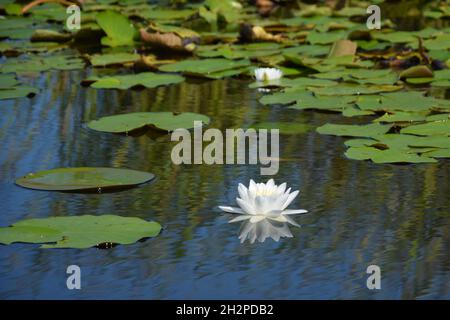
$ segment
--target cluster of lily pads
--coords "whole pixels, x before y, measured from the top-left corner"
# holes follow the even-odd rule
[[[66,8],[57,1],[26,6],[12,0],[0,2],[0,100],[34,96],[40,90],[27,84],[23,74],[55,70],[76,70],[88,68],[90,75],[79,84],[95,89],[125,90],[140,87],[151,88],[182,83],[188,76],[214,80],[231,77],[252,78],[257,67],[274,67],[282,78],[260,77],[248,86],[266,93],[258,100],[264,105],[284,105],[290,109],[342,113],[346,124],[326,124],[316,129],[320,133],[354,138],[344,142],[348,148],[345,154],[349,159],[370,160],[376,163],[410,163],[431,162],[450,157],[450,101],[444,98],[450,84],[450,27],[441,27],[450,17],[450,5],[440,1],[431,1],[421,10],[430,27],[416,31],[398,31],[392,21],[384,19],[382,30],[369,30],[365,24],[367,3],[363,1],[352,1],[352,6],[341,8],[303,4],[299,2],[280,2],[290,7],[288,11],[271,12],[263,19],[255,6],[234,0],[209,0],[166,7],[149,4],[147,0],[112,0],[82,1],[80,30],[68,30]],[[134,218],[103,216],[82,216],[27,220],[0,230],[0,243],[18,242],[49,243],[44,247],[88,247],[101,243],[130,243],[159,233],[161,225]],[[106,190],[112,187],[128,187],[149,181],[154,177],[149,173],[113,168],[62,168],[31,174],[16,181],[20,186],[36,189],[70,191]],[[165,132],[180,128],[191,128],[194,120],[210,123],[207,116],[193,113],[175,114],[168,112],[144,112],[108,116],[89,122],[88,128],[104,132],[127,134],[136,130],[153,129]],[[254,128],[280,128],[283,134],[299,134],[309,130],[309,124],[287,123],[255,123]],[[115,229],[117,225],[130,225],[125,231]],[[105,229],[105,233],[98,232],[98,225]],[[354,119],[359,124],[347,124]],[[383,5],[382,1],[371,1]]]

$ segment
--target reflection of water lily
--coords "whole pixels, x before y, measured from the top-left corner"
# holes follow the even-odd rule
[[[277,80],[281,78],[283,74],[281,70],[274,68],[256,68],[254,72],[256,80],[259,81],[266,81]]]
[[[242,244],[247,238],[251,243],[254,243],[256,239],[260,242],[264,242],[269,237],[276,241],[283,237],[287,237],[289,238],[294,237],[290,231],[287,223],[283,223],[267,219],[266,219],[253,223],[249,220],[244,221],[240,229],[239,238]]]
[[[235,199],[240,207],[219,206],[220,209],[226,212],[240,214],[242,215],[231,220],[229,223],[247,220],[253,224],[266,219],[283,223],[286,222],[296,226],[299,226],[289,215],[305,213],[308,211],[302,209],[292,210],[286,209],[299,193],[299,191],[291,192],[291,188],[286,190],[287,185],[284,183],[278,186],[274,184],[274,180],[270,179],[266,184],[262,183],[256,183],[251,179],[248,190],[244,185],[239,184],[238,190],[240,198]]]

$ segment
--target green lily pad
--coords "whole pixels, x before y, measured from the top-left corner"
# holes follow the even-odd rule
[[[21,86],[14,75],[10,74],[0,74],[0,100],[5,99],[10,99],[24,97],[33,95],[37,93],[38,89],[32,87],[26,86]]]
[[[87,79],[83,80],[83,83],[88,84],[93,88],[102,89],[129,89],[136,86],[143,86],[149,88],[154,88],[160,86],[180,83],[184,81],[184,77],[179,75],[169,74],[160,74],[149,72],[145,72],[143,73],[127,75],[121,75],[101,77],[91,77]]]
[[[154,175],[151,173],[127,169],[94,167],[76,167],[72,168],[60,168],[42,171],[35,173],[30,173],[23,177],[16,180],[16,184],[26,188],[51,191],[92,191],[105,190],[117,188],[126,188],[145,183],[153,179]]]
[[[406,134],[412,134],[421,136],[438,135],[443,135],[450,136],[450,121],[438,121],[430,122],[423,124],[412,125],[405,128],[401,129],[401,133]]]
[[[0,71],[3,73],[10,73],[15,72],[15,73],[38,72],[45,71],[53,69],[58,70],[69,70],[82,69],[84,66],[84,61],[76,57],[63,55],[65,56],[45,56],[47,57],[36,56],[26,59],[13,58],[7,59],[5,63],[0,66]]]
[[[431,69],[427,66],[423,65],[417,65],[419,66],[414,66],[407,69],[401,72],[399,76],[400,79],[417,78],[428,78],[433,77],[433,73]]]
[[[374,112],[367,110],[362,110],[357,107],[353,105],[348,105],[350,106],[345,107],[342,112],[342,115],[346,117],[364,116],[373,115],[374,113]]]
[[[414,153],[409,153],[405,150],[380,150],[376,148],[372,147],[366,147],[351,147],[347,150],[345,154],[348,158],[356,160],[371,160],[375,163],[381,164],[382,163],[433,163],[437,162],[435,159],[423,156],[420,156]]]
[[[127,17],[117,12],[113,11],[105,11],[97,14],[96,19],[99,26],[103,29],[107,36],[103,37],[101,41],[103,45],[114,47],[118,46],[131,45],[134,43],[133,39],[137,31]]]
[[[307,36],[306,40],[311,44],[313,45],[320,44],[331,44],[339,40],[346,39],[346,35],[347,33],[343,31],[327,32],[321,32],[311,31]]]
[[[331,96],[342,95],[361,95],[372,94],[376,93],[397,91],[402,89],[402,86],[392,85],[361,85],[345,84],[341,84],[331,87],[333,88],[326,88],[318,87],[320,88],[312,87],[308,87],[308,89],[316,94],[321,95]]]
[[[136,113],[131,113],[104,117],[97,120],[90,121],[88,124],[88,128],[98,131],[114,133],[128,133],[134,130],[141,129],[148,126],[152,126],[163,131],[172,131],[179,128],[184,128],[189,129],[194,128],[194,121],[201,121],[205,124],[209,124],[210,119],[207,116],[195,113],[185,112],[186,113],[175,114],[171,112],[138,112]]]
[[[0,100],[9,99],[19,98],[24,97],[30,97],[38,93],[38,89],[33,87],[27,86],[17,86],[19,87],[5,88],[1,88],[0,91]]]
[[[383,134],[375,137],[377,144],[381,144],[391,149],[408,149],[412,147],[423,148],[429,147],[434,148],[450,148],[450,140],[445,136],[418,136],[407,134]]]
[[[405,151],[399,150],[394,150],[388,149],[390,150],[383,150],[373,155],[370,159],[375,163],[434,163],[438,161],[434,159],[424,156],[420,156],[414,153],[409,153]]]
[[[285,105],[294,103],[295,101],[306,97],[307,98],[312,96],[311,93],[301,89],[299,90],[294,90],[286,92],[278,92],[268,95],[263,96],[259,101],[261,103],[265,105],[271,105],[278,104]]]
[[[450,158],[450,148],[446,149],[441,149],[435,150],[428,152],[424,153],[423,155],[428,157],[437,158]]]
[[[222,72],[234,70],[240,70],[244,67],[250,66],[250,60],[239,60],[217,59],[204,59],[200,60],[189,59],[181,61],[175,63],[163,65],[158,69],[165,72],[181,72],[184,74],[197,76],[210,77],[217,77],[218,73],[226,76],[230,75]]]
[[[450,34],[446,33],[448,34],[437,35],[434,39],[428,39],[423,42],[424,47],[428,49],[429,50],[449,50],[450,48]]]
[[[102,54],[94,55],[90,57],[90,61],[93,66],[104,66],[118,64],[123,64],[137,61],[140,59],[140,55],[133,53],[126,53],[122,52],[120,53],[114,53]]]
[[[402,91],[403,92],[383,93],[379,95],[368,95],[359,97],[356,103],[361,110],[382,111],[397,111],[412,112],[429,111],[430,109],[441,110],[446,110],[450,108],[450,103],[448,100],[438,99],[431,97],[424,96],[422,92],[410,91],[406,92]]]
[[[356,97],[352,96],[342,96],[344,97],[336,96],[322,96],[314,95],[309,92],[308,94],[304,94],[296,100],[296,104],[288,108],[302,110],[306,110],[311,109],[336,112],[341,112],[346,109],[350,107],[350,103],[355,101]]]
[[[357,125],[335,124],[331,124],[329,123],[317,128],[316,131],[321,134],[324,134],[340,136],[368,137],[372,137],[383,134],[388,132],[392,126],[391,124],[385,125],[379,124],[377,123],[365,125]]]
[[[131,244],[145,238],[158,236],[162,226],[156,222],[151,222],[135,217],[124,217],[112,215],[103,215],[99,216],[85,215],[81,216],[61,217],[53,217],[38,219],[29,219],[16,222],[11,227],[0,227],[0,243],[5,244],[9,244],[17,242],[28,243],[43,244],[40,248],[74,248],[81,249],[88,248],[105,244]]]
[[[426,117],[425,114],[421,113],[417,113],[403,112],[399,111],[392,114],[386,113],[382,116],[372,121],[375,122],[407,122],[420,121],[424,121]]]

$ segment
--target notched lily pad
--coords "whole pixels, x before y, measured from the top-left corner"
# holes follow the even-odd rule
[[[23,187],[37,190],[58,191],[79,191],[86,192],[95,191],[99,192],[111,190],[128,188],[151,181],[155,177],[152,173],[128,169],[96,167],[74,167],[72,168],[60,168],[42,171],[35,173],[30,173],[23,177],[16,180],[16,184]]]
[[[135,217],[124,217],[112,215],[103,215],[99,216],[83,215],[84,216],[60,217],[54,217],[38,219],[29,219],[16,222],[12,226],[0,228],[0,243],[5,244],[9,244],[18,242],[29,243],[42,244],[41,248],[73,248],[82,249],[96,246],[99,247],[106,243],[111,244],[131,244],[145,238],[154,237],[160,233],[161,225],[156,222],[151,222]]]

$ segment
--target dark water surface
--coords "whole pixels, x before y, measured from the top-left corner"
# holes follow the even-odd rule
[[[291,228],[294,238],[241,244],[238,238],[239,224],[228,224],[229,217],[218,210],[217,205],[235,205],[238,182],[248,184],[249,179],[262,180],[258,165],[213,165],[173,166],[169,155],[174,144],[165,136],[154,139],[148,136],[129,137],[92,131],[85,127],[86,122],[101,116],[137,111],[187,111],[203,113],[211,117],[211,128],[245,128],[259,121],[291,121],[319,126],[327,122],[344,122],[349,120],[337,115],[264,106],[257,101],[261,94],[247,87],[248,82],[235,79],[219,81],[188,81],[180,85],[136,91],[97,90],[78,86],[88,71],[46,73],[32,80],[43,91],[34,98],[1,101],[0,134],[0,226],[7,226],[21,219],[53,216],[114,214],[139,217],[160,222],[165,229],[158,237],[131,245],[119,246],[109,250],[41,249],[36,245],[16,244],[0,247],[0,299],[140,298],[153,299],[233,298],[302,299],[344,298],[370,299],[427,298],[450,299],[450,236],[449,161],[441,160],[436,164],[406,165],[381,165],[345,159],[343,138],[320,135],[312,130],[304,135],[280,136],[280,170],[274,178],[277,183],[287,182],[294,189],[300,189],[300,195],[290,207],[309,209],[309,214],[295,217],[301,228]],[[77,194],[28,190],[14,185],[14,179],[30,172],[66,166],[101,166],[122,167],[153,172],[158,178],[155,182],[121,192],[101,194]],[[372,264],[380,265],[382,275],[382,290],[369,291],[366,287],[366,267]],[[82,272],[82,290],[66,289],[66,267],[73,264],[80,265]]]

